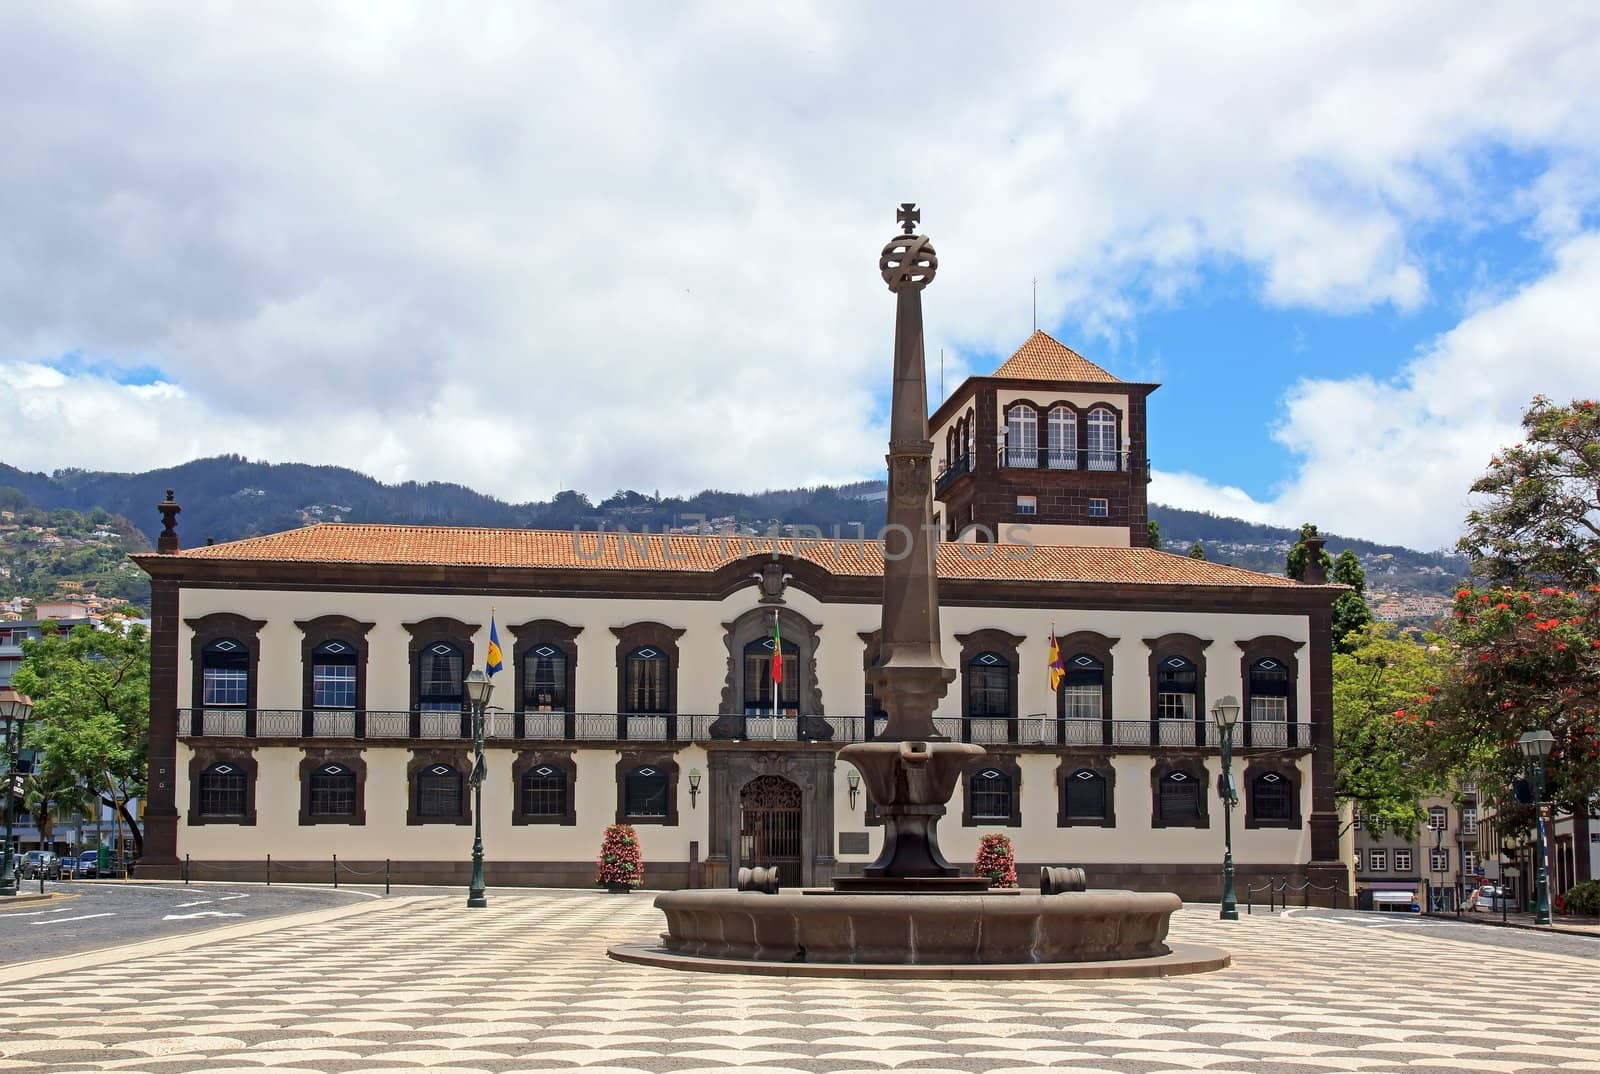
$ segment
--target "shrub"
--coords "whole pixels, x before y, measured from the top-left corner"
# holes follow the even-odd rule
[[[1600,916],[1600,881],[1586,880],[1575,885],[1566,891],[1562,899],[1565,914],[1581,916]]]
[[[643,870],[638,837],[633,827],[626,824],[612,824],[605,829],[602,846],[597,862],[597,883],[608,885],[621,883],[635,888],[641,884]]]
[[[975,868],[977,875],[989,878],[994,888],[1014,888],[1018,886],[1014,849],[1008,835],[992,832],[981,837]]]

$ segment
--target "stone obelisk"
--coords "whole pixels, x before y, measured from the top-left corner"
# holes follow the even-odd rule
[[[861,878],[838,877],[835,887],[853,890],[947,890],[987,886],[987,880],[964,879],[939,851],[935,831],[963,767],[985,752],[980,746],[944,741],[933,723],[933,710],[956,675],[941,656],[936,564],[936,539],[932,517],[932,444],[928,431],[924,341],[921,293],[937,274],[937,256],[927,237],[914,232],[921,215],[912,203],[902,204],[897,216],[905,232],[886,244],[879,261],[880,272],[897,302],[889,449],[887,521],[884,543],[884,590],[879,665],[868,673],[875,693],[888,716],[886,728],[876,741],[845,746],[839,756],[856,766],[884,824],[884,849]]]

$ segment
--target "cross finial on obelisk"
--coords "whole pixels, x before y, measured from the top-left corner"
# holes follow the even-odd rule
[[[908,235],[915,234],[915,229],[920,220],[920,211],[916,208],[915,203],[902,203],[900,208],[897,212],[897,220],[902,225],[904,233]]]

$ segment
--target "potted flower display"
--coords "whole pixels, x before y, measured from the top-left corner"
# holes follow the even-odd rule
[[[975,865],[976,874],[990,879],[994,888],[1014,888],[1018,886],[1014,849],[1009,836],[999,833],[982,835]]]
[[[642,883],[642,864],[638,837],[632,825],[610,824],[605,830],[601,849],[597,862],[597,883],[605,886],[609,892],[626,894]]]

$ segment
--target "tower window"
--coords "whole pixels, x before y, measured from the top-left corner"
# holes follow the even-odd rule
[[[1031,407],[1019,404],[1008,411],[1005,465],[1012,468],[1036,468],[1038,464],[1038,417]]]
[[[1032,495],[1024,496],[1019,495],[1016,499],[1016,513],[1020,515],[1036,515],[1038,511],[1037,497]]]
[[[1109,518],[1109,504],[1107,499],[1103,498],[1092,498],[1089,500],[1088,513],[1089,517],[1096,518]]]
[[[1087,421],[1088,470],[1113,471],[1119,469],[1119,453],[1117,449],[1117,420],[1110,408],[1098,407],[1089,412]]]

